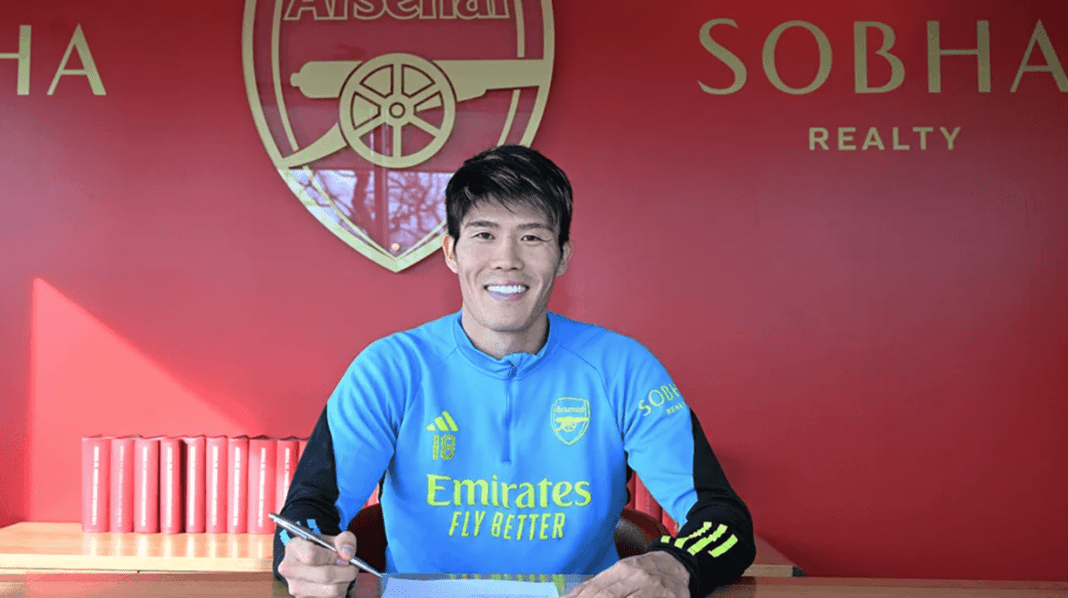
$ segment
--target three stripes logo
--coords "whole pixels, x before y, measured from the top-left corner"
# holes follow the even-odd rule
[[[738,542],[737,537],[733,534],[719,543],[728,530],[727,525],[719,524],[711,534],[707,533],[712,529],[714,524],[710,522],[704,522],[700,528],[687,536],[683,536],[673,540],[670,536],[663,536],[659,539],[666,544],[672,544],[678,548],[684,548],[692,555],[696,556],[707,548],[707,553],[714,557],[718,557],[724,554]]]
[[[432,441],[432,460],[447,460],[451,459],[455,456],[456,446],[456,440],[455,433],[458,432],[458,426],[448,411],[442,411],[441,414],[434,418],[433,423],[429,424],[426,429],[431,432],[435,432]]]

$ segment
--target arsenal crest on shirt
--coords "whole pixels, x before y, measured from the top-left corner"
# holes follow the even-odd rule
[[[589,426],[590,418],[590,405],[588,399],[569,397],[559,397],[553,403],[550,410],[551,427],[554,433],[560,441],[567,445],[572,445],[583,436]]]

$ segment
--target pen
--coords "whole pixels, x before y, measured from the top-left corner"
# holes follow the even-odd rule
[[[277,524],[297,536],[326,548],[336,553],[336,549],[333,545],[320,535],[296,523],[283,518],[278,515],[273,513],[269,513],[268,517]],[[360,559],[353,556],[348,562],[381,579],[382,574]]]

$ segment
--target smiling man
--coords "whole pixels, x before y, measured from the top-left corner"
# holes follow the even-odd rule
[[[275,569],[294,596],[343,596],[357,571],[337,558],[354,555],[357,538],[343,530],[381,479],[381,500],[388,541],[386,570],[405,572],[578,573],[596,575],[571,593],[577,598],[640,596],[700,597],[741,575],[755,555],[750,514],[726,479],[693,413],[661,364],[637,341],[547,311],[554,280],[565,273],[573,253],[569,235],[573,195],[565,173],[542,155],[523,146],[501,146],[467,160],[446,186],[447,235],[442,242],[447,266],[458,275],[463,302],[460,312],[374,342],[356,358],[328,401],[299,464],[282,515],[330,535],[338,554],[278,533],[275,543]],[[620,560],[613,539],[614,526],[625,503],[627,466],[637,472],[658,501],[682,525],[677,537],[662,537],[643,555]]]

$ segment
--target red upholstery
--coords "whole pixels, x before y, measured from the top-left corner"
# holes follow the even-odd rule
[[[668,535],[668,531],[661,521],[643,512],[625,507],[615,529],[614,538],[620,558],[637,555],[646,552],[650,543],[661,536]]]
[[[362,508],[349,523],[348,530],[353,532],[357,539],[356,546],[356,556],[363,560],[378,571],[386,571],[385,552],[387,544],[381,506],[376,504]]]

